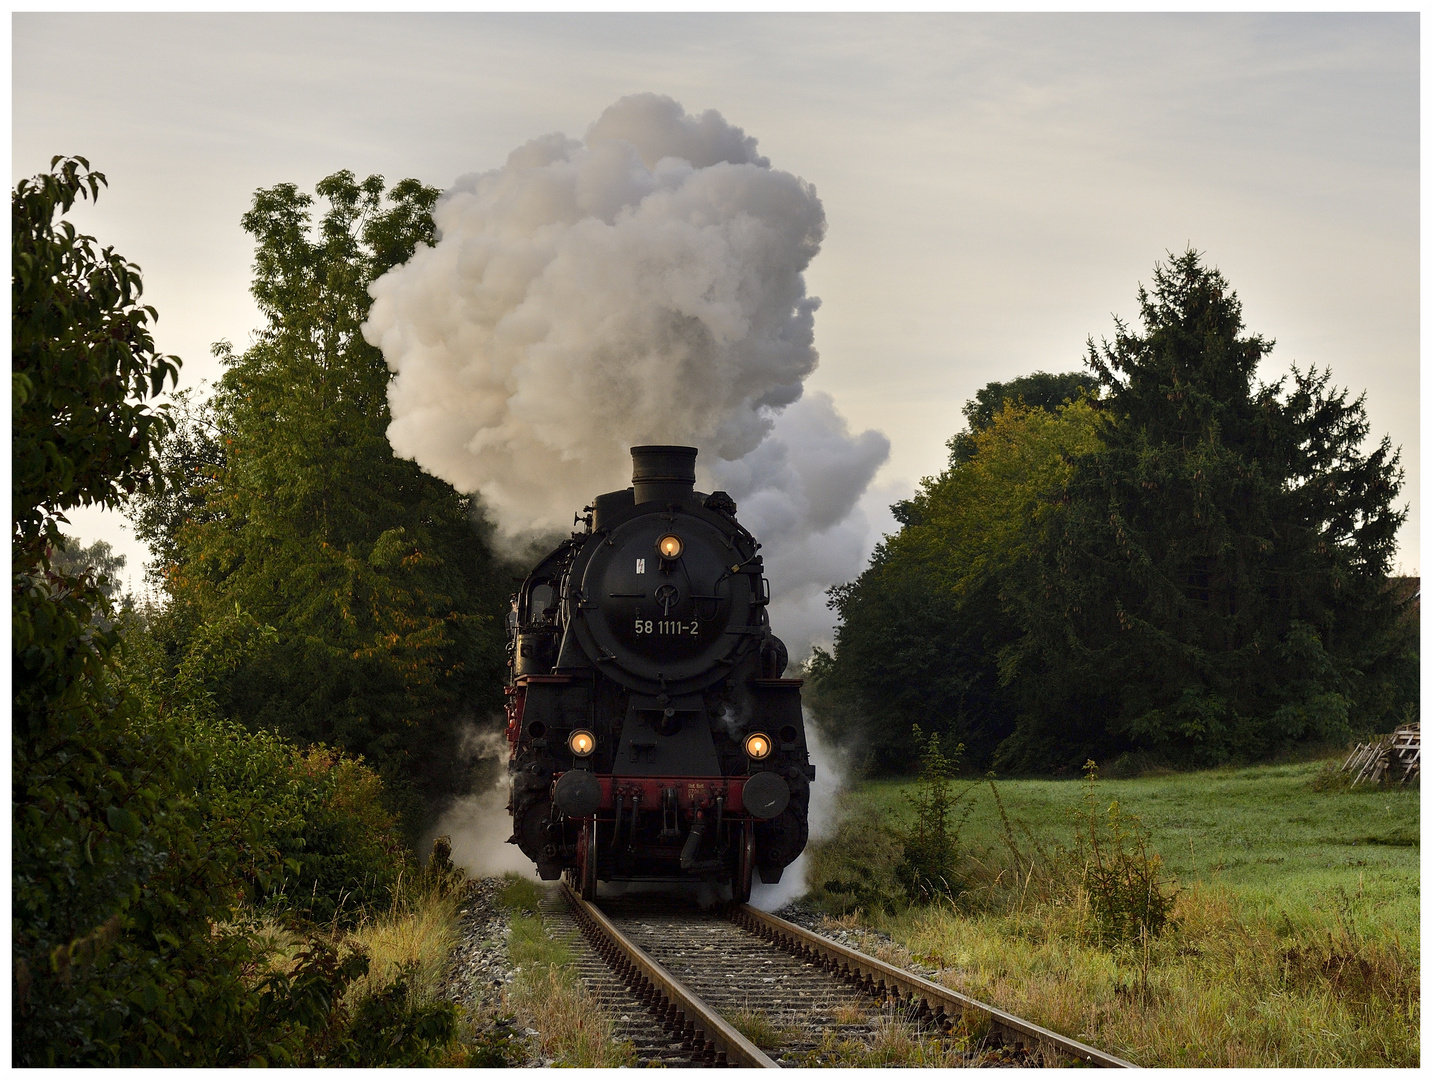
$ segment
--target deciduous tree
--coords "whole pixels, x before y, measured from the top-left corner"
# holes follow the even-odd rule
[[[1095,411],[1085,399],[1043,409],[1016,400],[950,441],[951,463],[943,473],[923,480],[915,497],[894,507],[903,528],[878,547],[868,568],[856,581],[831,590],[832,604],[841,617],[834,658],[818,653],[813,668],[815,699],[864,746],[875,768],[899,770],[920,754],[909,733],[915,724],[964,744],[973,763],[987,765],[999,743],[1013,731],[1017,701],[1003,670],[1017,653],[1023,633],[1008,608],[1005,587],[1014,576],[1031,574],[1064,506],[1057,498],[1071,472],[1070,458],[1095,446]]]
[[[275,632],[272,642],[212,688],[224,714],[306,743],[324,742],[364,756],[400,787],[432,796],[461,787],[458,721],[497,712],[504,655],[499,616],[510,586],[483,539],[484,521],[470,500],[393,453],[386,439],[388,371],[380,352],[362,338],[369,282],[433,237],[430,210],[438,192],[408,179],[387,190],[381,176],[361,181],[342,171],[319,182],[316,193],[327,205],[315,224],[312,197],[289,183],[258,191],[242,224],[257,240],[253,292],[267,321],[253,345],[240,354],[224,343],[216,348],[226,370],[209,404],[185,404],[184,422],[165,448],[171,493],[144,501],[137,515],[140,533],[162,554],[176,664],[188,633],[238,606]]]

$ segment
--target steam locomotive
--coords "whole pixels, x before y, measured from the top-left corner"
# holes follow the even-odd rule
[[[598,496],[575,520],[584,526],[537,564],[515,595],[509,617],[509,680],[506,688],[513,837],[546,881],[566,874],[586,898],[594,897],[598,881],[699,880],[729,885],[734,900],[748,900],[754,876],[775,884],[806,844],[810,784],[816,776],[807,751],[798,680],[783,678],[788,651],[768,625],[769,590],[755,538],[736,521],[736,505],[725,492],[695,492],[695,448],[678,446],[636,446],[632,487]]]

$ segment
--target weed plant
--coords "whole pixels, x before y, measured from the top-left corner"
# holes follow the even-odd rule
[[[1086,893],[1093,918],[1093,933],[1100,944],[1111,946],[1138,941],[1145,946],[1164,929],[1174,897],[1164,878],[1162,857],[1151,849],[1148,835],[1139,819],[1122,809],[1117,798],[1101,810],[1097,764],[1091,760],[1085,764],[1084,807],[1077,819],[1074,847],[1079,876],[1078,887]],[[1014,838],[1007,828],[1006,840],[1013,848]]]
[[[939,733],[932,731],[927,740],[917,724],[913,730],[915,742],[921,749],[921,780],[913,793],[904,793],[913,813],[913,823],[900,834],[902,855],[894,870],[907,899],[919,904],[957,896],[963,889],[964,870],[961,864],[960,833],[971,809],[967,804],[956,821],[955,815],[970,793],[972,785],[957,795],[951,793],[952,778],[958,771],[964,748],[960,743],[948,758],[941,749]]]
[[[757,1046],[764,1050],[770,1050],[778,1046],[787,1036],[787,1030],[774,1024],[764,1013],[748,1008],[742,1008],[725,1017],[735,1029]]]

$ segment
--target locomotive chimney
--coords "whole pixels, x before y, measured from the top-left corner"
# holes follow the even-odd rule
[[[632,446],[634,503],[639,504],[651,502],[680,503],[686,501],[694,492],[695,474],[694,464],[698,449],[693,447],[662,445]]]

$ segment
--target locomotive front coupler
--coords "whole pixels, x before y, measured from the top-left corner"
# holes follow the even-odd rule
[[[667,787],[662,790],[662,827],[657,838],[659,843],[667,843],[680,839],[680,831],[679,827],[680,813],[678,801],[678,793],[676,787]],[[671,815],[668,823],[668,814]]]
[[[705,812],[701,809],[697,809],[695,813],[695,821],[680,853],[680,866],[683,871],[688,871],[692,869],[692,864],[705,832],[706,827]]]

